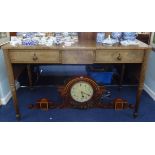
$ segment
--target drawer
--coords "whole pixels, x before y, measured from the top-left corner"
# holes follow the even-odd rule
[[[60,58],[59,51],[57,50],[12,50],[8,53],[10,54],[10,58],[12,63],[60,63]]]
[[[144,51],[138,50],[96,50],[95,64],[96,63],[142,63],[143,61]]]
[[[92,50],[67,50],[69,51],[65,50],[67,51],[62,51],[62,63],[65,64],[93,64],[94,60],[94,51]]]

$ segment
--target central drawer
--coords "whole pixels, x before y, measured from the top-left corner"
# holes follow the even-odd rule
[[[8,53],[10,54],[10,58],[12,63],[60,63],[60,55],[58,50],[12,50]]]
[[[66,50],[62,51],[62,63],[65,64],[93,64],[94,60],[94,51],[92,50]]]
[[[96,50],[95,64],[96,63],[141,63],[143,62],[144,52],[145,51],[139,50]]]

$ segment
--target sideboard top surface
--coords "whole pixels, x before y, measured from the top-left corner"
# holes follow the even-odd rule
[[[31,46],[27,46],[19,45],[14,46],[9,43],[6,44],[1,47],[3,49],[50,49],[67,50],[87,50],[92,49],[90,50],[103,49],[151,49],[151,46],[144,43],[138,40],[137,40],[139,43],[139,45],[131,45],[127,46],[117,45],[110,46],[106,45],[97,45],[95,41],[86,41],[78,42],[78,43],[71,46],[57,45],[48,46],[44,45]]]

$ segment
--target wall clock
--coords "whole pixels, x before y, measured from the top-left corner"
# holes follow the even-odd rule
[[[60,87],[59,86],[59,91],[61,96],[63,100],[63,105],[62,103],[61,107],[68,107],[70,106],[78,108],[87,108],[96,106],[98,104],[101,97],[104,93],[106,89],[105,88],[104,86],[99,86],[95,81],[88,77],[80,76],[81,77],[76,77],[69,80],[64,86]]]

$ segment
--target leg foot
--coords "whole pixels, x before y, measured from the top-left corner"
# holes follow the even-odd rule
[[[134,118],[137,118],[138,116],[138,112],[134,112],[133,115]]]
[[[21,120],[21,115],[20,114],[16,114],[16,120],[19,121]]]

